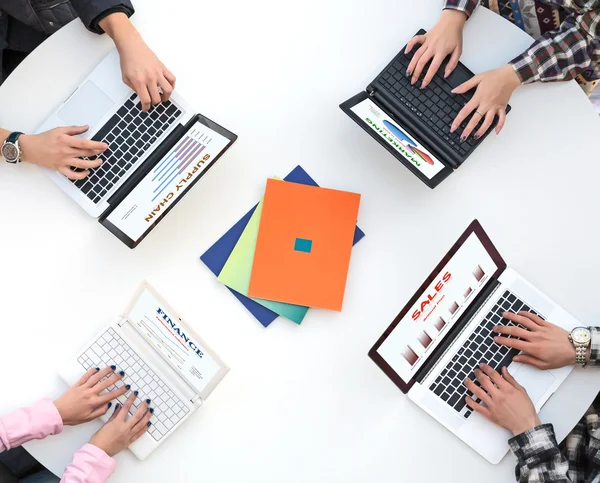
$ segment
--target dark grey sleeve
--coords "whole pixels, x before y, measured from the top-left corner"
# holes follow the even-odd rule
[[[130,0],[70,0],[71,4],[77,13],[86,28],[95,33],[100,34],[104,33],[98,24],[103,18],[112,13],[121,12],[125,13],[128,17],[132,16],[135,10]]]

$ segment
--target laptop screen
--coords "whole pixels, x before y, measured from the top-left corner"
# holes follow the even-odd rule
[[[390,370],[405,384],[409,383],[458,321],[462,315],[490,280],[505,268],[505,264],[477,222],[474,222],[408,303],[385,334],[373,349],[386,366],[386,373]]]

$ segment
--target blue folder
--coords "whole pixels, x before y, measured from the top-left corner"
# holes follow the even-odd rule
[[[257,204],[211,247],[199,258],[211,271],[214,275],[218,277],[249,221],[257,206]],[[278,317],[278,314],[270,310],[247,297],[232,289],[229,289],[233,294],[265,328]],[[314,186],[319,186],[300,165],[298,166],[284,178],[285,181]],[[354,245],[365,236],[364,232],[357,226],[355,231],[353,243]]]

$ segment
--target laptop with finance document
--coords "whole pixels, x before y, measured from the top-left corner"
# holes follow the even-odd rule
[[[491,463],[497,464],[509,450],[508,441],[512,434],[487,420],[466,405],[465,396],[475,397],[466,388],[463,383],[483,361],[499,371],[505,365],[519,383],[526,389],[538,412],[571,372],[573,366],[544,371],[511,360],[520,352],[495,343],[493,329],[495,325],[516,325],[501,316],[503,312],[531,312],[569,331],[580,325],[576,319],[507,265],[479,223],[474,221],[424,282],[369,352],[369,356],[402,391],[415,403]]]
[[[450,127],[458,114],[471,98],[474,91],[463,94],[452,94],[452,90],[473,77],[473,73],[460,62],[448,78],[443,76],[448,60],[444,61],[430,84],[424,89],[420,89],[422,81],[429,67],[427,64],[415,85],[411,85],[411,78],[406,75],[408,67],[419,46],[415,46],[407,55],[405,46],[373,81],[361,92],[340,105],[341,109],[370,135],[430,188],[434,188],[463,164],[497,124],[497,115],[491,126],[480,139],[475,139],[474,135],[481,125],[482,120],[465,143],[460,140],[461,133],[475,113],[468,117],[454,133],[450,133]],[[424,35],[426,30],[421,30],[415,35]],[[510,105],[505,112],[510,111]]]
[[[77,88],[38,128],[37,133],[65,125],[89,125],[89,130],[80,137],[108,143],[109,148],[98,156],[104,162],[83,180],[72,180],[53,170],[45,170],[52,180],[86,211],[131,248],[135,247],[162,219],[235,141],[237,136],[204,116],[195,113],[182,97],[174,92],[169,100],[151,108],[148,112],[143,112],[137,94],[121,81],[118,51],[114,48],[80,84]]]
[[[125,376],[107,390],[113,390],[129,384],[132,391],[137,390],[139,394],[131,408],[130,415],[149,397],[154,411],[148,431],[128,448],[142,461],[162,443],[201,406],[227,373],[229,369],[218,356],[191,328],[150,285],[143,282],[125,311],[106,326],[72,358],[60,372],[61,378],[69,385],[75,384],[85,372],[91,368],[115,365],[125,372]],[[129,391],[117,399],[122,405],[131,393]],[[105,423],[113,413],[109,411],[101,418]]]

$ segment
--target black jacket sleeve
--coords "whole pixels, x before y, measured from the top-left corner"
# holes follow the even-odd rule
[[[130,0],[70,0],[71,4],[77,13],[86,28],[95,33],[100,34],[105,32],[99,27],[98,23],[109,14],[117,12],[124,12],[130,18],[134,12],[134,8]]]

